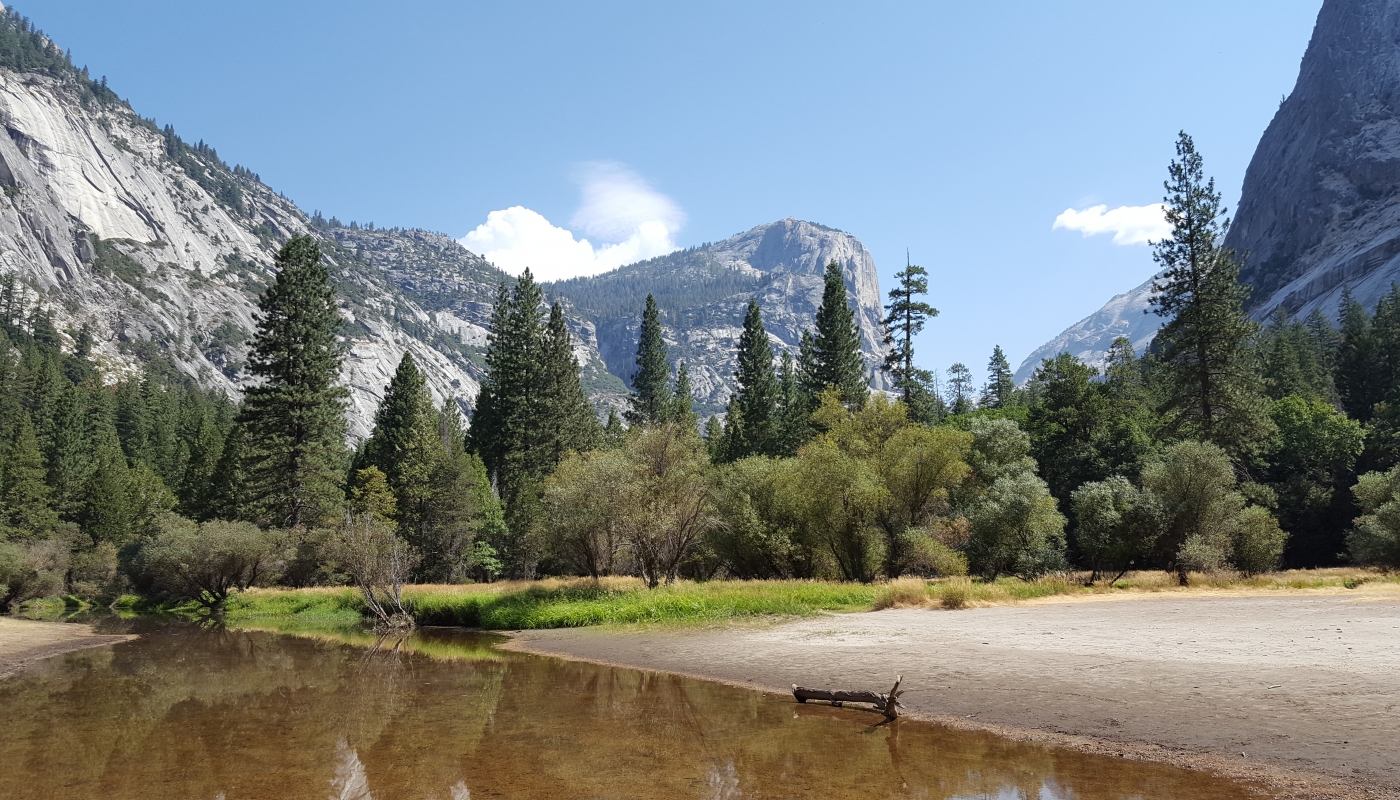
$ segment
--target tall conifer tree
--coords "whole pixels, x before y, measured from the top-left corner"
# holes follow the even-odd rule
[[[862,407],[869,394],[868,381],[860,345],[860,333],[853,310],[849,304],[841,266],[833,259],[825,270],[823,298],[815,318],[815,333],[811,338],[811,351],[801,379],[805,390],[814,398],[828,388],[835,388],[848,407]]]
[[[1374,405],[1380,401],[1383,393],[1380,383],[1371,317],[1360,303],[1354,299],[1349,286],[1344,286],[1338,310],[1340,327],[1336,361],[1335,381],[1343,407],[1351,417],[1363,421],[1371,420]]]
[[[336,338],[341,326],[330,276],[315,240],[308,236],[293,236],[281,249],[276,257],[277,277],[260,298],[256,332],[249,352],[248,371],[260,381],[246,392],[240,416],[244,431],[242,470],[253,516],[264,524],[289,527],[318,524],[335,515],[344,497],[339,484],[345,473],[345,404],[349,392],[338,383],[344,350]]]
[[[680,362],[677,367],[676,375],[666,416],[666,421],[675,423],[688,431],[693,430],[698,432],[698,417],[693,408],[694,401],[692,388],[685,362]]]
[[[572,337],[568,329],[561,305],[557,302],[552,305],[544,342],[544,407],[541,424],[548,427],[549,469],[553,470],[567,451],[582,452],[596,448],[601,440],[602,429],[581,385],[578,362],[574,352]]]
[[[670,401],[670,368],[657,307],[653,296],[648,294],[640,328],[636,362],[638,369],[632,379],[633,391],[629,399],[630,407],[627,412],[628,423],[633,426],[660,423],[665,417]]]
[[[996,345],[988,364],[988,380],[981,399],[981,406],[989,408],[1007,408],[1014,404],[1016,389],[1012,371],[1005,355],[1000,346]]]
[[[792,457],[812,436],[809,407],[799,381],[795,364],[791,354],[785,351],[782,356],[778,376],[778,399],[773,440],[773,455],[777,457]]]
[[[906,405],[912,409],[915,404],[915,395],[929,383],[929,373],[914,366],[913,339],[923,328],[927,319],[938,316],[938,310],[920,299],[928,293],[927,270],[911,263],[907,259],[906,268],[895,275],[897,286],[888,293],[885,344],[891,348],[882,369],[890,374]]]
[[[961,414],[969,412],[974,408],[974,402],[973,392],[974,388],[972,372],[967,366],[959,362],[954,364],[947,370],[948,380],[948,405],[952,414]]]
[[[1251,340],[1258,328],[1242,310],[1247,292],[1238,279],[1240,266],[1235,254],[1219,245],[1228,224],[1213,181],[1204,177],[1202,160],[1189,136],[1183,132],[1179,137],[1166,186],[1166,218],[1173,230],[1169,237],[1153,244],[1154,259],[1162,271],[1153,284],[1152,304],[1156,313],[1168,320],[1158,334],[1165,391],[1164,411],[1177,435],[1216,443],[1238,459],[1257,452],[1272,428],[1261,395],[1262,384]]]
[[[736,460],[753,455],[776,455],[778,446],[775,428],[779,411],[779,388],[773,365],[773,353],[762,320],[761,311],[755,299],[750,299],[738,347],[738,363],[735,375],[736,391],[734,397],[735,416],[726,418],[729,424],[742,423],[729,438],[729,449],[723,454],[726,460]]]
[[[14,432],[4,452],[5,462],[0,472],[0,527],[8,526],[28,536],[43,536],[52,531],[58,520],[50,502],[50,491],[45,481],[45,467],[33,426],[27,414],[20,413],[13,425]]]

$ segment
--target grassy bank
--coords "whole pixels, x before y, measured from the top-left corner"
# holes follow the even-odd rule
[[[703,623],[762,616],[805,616],[827,611],[869,610],[878,588],[870,585],[799,581],[717,581],[702,583],[682,582],[648,591],[638,579],[614,578],[601,580],[552,580],[465,585],[426,585],[410,587],[404,594],[419,624],[474,627],[497,630],[574,627],[630,623]],[[226,619],[235,624],[280,619],[324,626],[357,621],[364,605],[353,590],[341,589],[255,590],[230,598]]]
[[[701,624],[760,617],[813,615],[823,612],[848,612],[897,607],[935,607],[954,608],[1004,605],[1057,596],[1127,595],[1145,593],[1198,593],[1208,591],[1256,591],[1347,590],[1365,585],[1400,584],[1400,577],[1351,568],[1284,572],[1246,578],[1229,575],[1193,575],[1189,587],[1177,586],[1175,579],[1160,572],[1133,573],[1114,583],[1085,587],[1082,575],[1052,576],[1029,582],[1007,577],[991,582],[962,578],[932,580],[906,579],[884,584],[861,585],[812,581],[743,581],[683,582],[649,591],[637,579],[561,580],[464,585],[423,585],[407,588],[405,595],[419,624],[512,630],[641,623],[664,624]],[[357,592],[347,588],[257,589],[230,598],[225,618],[232,624],[288,631],[352,628],[362,623],[363,604]]]
[[[1175,576],[1159,571],[1132,572],[1110,585],[1105,580],[1086,587],[1087,573],[1049,576],[1032,581],[1004,577],[991,582],[965,578],[950,578],[931,581],[901,579],[880,586],[873,601],[874,608],[939,606],[953,608],[996,606],[1058,596],[1099,596],[1168,593],[1181,593],[1334,590],[1354,590],[1366,585],[1400,586],[1400,574],[1388,574],[1358,568],[1332,568],[1309,570],[1292,570],[1246,577],[1234,573],[1190,574],[1188,586],[1181,586]]]

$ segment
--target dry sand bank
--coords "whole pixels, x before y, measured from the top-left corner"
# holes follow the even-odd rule
[[[561,630],[521,632],[511,646],[527,651],[704,677],[783,692],[792,684],[887,690],[897,672],[905,675],[905,703],[912,716],[1083,749],[1202,768],[1269,784],[1288,797],[1400,797],[1400,591],[1365,587],[1355,591],[1244,596],[1147,595],[1114,602],[1069,602],[973,609],[955,612],[909,609],[831,616],[762,626],[648,631]]]
[[[80,624],[41,622],[0,617],[0,678],[19,671],[36,661],[72,651],[124,641],[136,637],[127,635],[96,635],[90,626]]]

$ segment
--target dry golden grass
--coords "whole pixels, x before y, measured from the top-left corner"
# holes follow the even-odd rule
[[[934,579],[905,578],[875,585],[813,581],[682,581],[650,591],[637,578],[552,579],[459,585],[421,585],[406,587],[405,598],[419,624],[465,626],[504,630],[636,623],[703,624],[766,617],[803,616],[820,613],[905,608],[938,607],[950,610],[1034,602],[1059,602],[1186,594],[1209,595],[1297,593],[1400,594],[1400,575],[1351,568],[1288,571],[1249,577],[1228,573],[1190,575],[1187,587],[1180,586],[1175,577],[1160,571],[1129,573],[1109,586],[1105,580],[1086,587],[1087,573],[1053,575],[1029,581],[1006,577],[991,581],[962,577]],[[364,606],[356,591],[347,587],[251,590],[229,599],[228,619],[251,625],[256,620],[282,620],[289,624],[340,627],[357,625]]]
[[[872,610],[901,607],[920,607],[926,605],[929,599],[926,582],[922,579],[912,578],[901,578],[887,583],[877,589],[872,604]]]

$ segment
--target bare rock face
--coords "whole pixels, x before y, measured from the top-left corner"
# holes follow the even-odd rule
[[[305,233],[319,238],[340,298],[346,354],[342,379],[351,391],[348,413],[352,438],[367,437],[384,390],[405,352],[414,354],[437,401],[454,400],[468,415],[483,378],[487,330],[498,286],[512,279],[447,236],[426,231],[351,227],[307,215],[248,171],[224,165],[212,148],[188,145],[118,101],[94,97],[77,78],[0,71],[0,276],[15,275],[29,298],[50,308],[61,331],[91,330],[95,354],[109,380],[133,372],[141,362],[163,357],[203,387],[239,396],[250,380],[243,368],[255,323],[257,297],[273,278],[274,254],[287,237]],[[795,351],[802,329],[811,326],[822,294],[822,269],[833,259],[842,264],[862,332],[867,362],[874,370],[883,360],[880,294],[873,259],[855,237],[817,224],[789,219],[753,229],[732,239],[622,268],[610,274],[547,286],[547,298],[565,301],[585,389],[599,410],[624,403],[632,373],[640,311],[650,290],[662,298],[673,360],[686,360],[702,410],[720,411],[733,388],[735,350],[748,297],[759,297],[776,350]]]
[[[1030,354],[1017,369],[1014,379],[1018,384],[1028,381],[1045,358],[1053,358],[1061,353],[1068,353],[1103,372],[1109,347],[1116,338],[1123,336],[1128,338],[1138,352],[1144,351],[1151,342],[1162,323],[1162,319],[1151,312],[1149,305],[1152,279],[1128,292],[1115,296],[1100,310],[1082,320]]]
[[[861,242],[850,234],[814,223],[789,218],[751,229],[724,241],[704,245],[624,267],[605,275],[560,282],[546,288],[571,300],[573,313],[593,319],[597,325],[598,349],[612,374],[629,378],[635,371],[635,353],[645,295],[654,293],[660,310],[665,337],[672,362],[686,362],[699,411],[710,413],[722,410],[734,389],[733,374],[737,364],[737,346],[749,298],[757,298],[775,356],[787,351],[796,357],[802,331],[812,327],[822,298],[825,266],[834,259],[842,268],[850,301],[860,327],[863,354],[877,389],[890,389],[888,378],[879,369],[885,358],[882,299],[873,258]]]
[[[1324,0],[1293,92],[1283,101],[1261,139],[1246,173],[1239,206],[1225,242],[1245,259],[1240,279],[1253,287],[1248,310],[1261,321],[1280,307],[1300,318],[1319,308],[1334,318],[1344,287],[1370,309],[1400,276],[1400,44],[1400,3],[1393,0]],[[1150,340],[1160,319],[1149,315],[1153,331],[1147,332],[1141,324],[1150,294],[1141,287],[1114,299],[1101,310],[1035,352],[1017,372],[1018,379],[1028,377],[1043,356],[1061,352],[1053,348],[1072,342],[1092,362],[1101,361],[1114,336],[1126,331],[1140,347]]]
[[[272,278],[273,257],[279,244],[293,234],[320,234],[343,300],[348,352],[343,378],[351,390],[351,435],[367,436],[378,401],[403,352],[412,352],[426,368],[437,399],[456,397],[465,405],[476,394],[479,375],[467,347],[444,346],[444,336],[480,343],[481,335],[459,320],[434,315],[396,285],[392,273],[375,268],[363,255],[308,225],[307,215],[245,171],[233,172],[211,151],[184,146],[182,159],[173,156],[169,137],[123,104],[95,102],[73,81],[0,70],[0,185],[0,272],[12,274],[53,311],[60,330],[89,326],[96,341],[95,354],[112,377],[134,369],[139,361],[162,356],[203,386],[238,395],[248,380],[241,368],[255,323],[256,296]],[[210,187],[235,186],[238,193],[216,197]],[[398,232],[393,235],[415,243],[420,232]]]
[[[1386,0],[1328,0],[1323,5],[1295,87],[1263,135],[1246,174],[1240,205],[1226,243],[1247,257],[1241,279],[1253,285],[1252,312],[1261,319],[1280,306],[1300,317],[1319,307],[1334,316],[1343,286],[1350,286],[1357,299],[1370,308],[1400,275],[1400,94],[1400,4]]]

